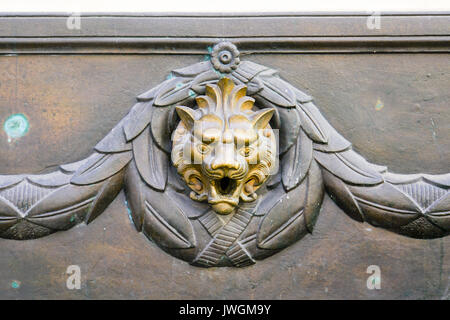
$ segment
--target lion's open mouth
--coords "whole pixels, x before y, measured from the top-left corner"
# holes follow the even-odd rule
[[[216,182],[217,190],[221,195],[229,195],[233,194],[233,193],[236,188],[237,184],[236,180],[231,179],[227,177],[224,177]]]
[[[226,177],[221,179],[213,180],[210,187],[210,191],[208,199],[208,202],[212,207],[214,211],[220,214],[228,214],[232,212],[239,202],[239,194],[241,190],[242,184],[242,180],[237,180]]]

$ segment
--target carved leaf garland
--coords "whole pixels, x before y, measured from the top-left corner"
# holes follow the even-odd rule
[[[138,101],[126,116],[95,147],[95,152],[87,159],[60,166],[54,173],[35,175],[0,175],[0,237],[14,239],[32,239],[44,236],[59,230],[65,230],[81,222],[90,223],[104,211],[124,185],[129,213],[136,228],[170,254],[192,263],[200,252],[207,254],[218,250],[225,255],[216,258],[221,263],[228,258],[231,266],[247,266],[280,250],[312,232],[320,210],[325,188],[335,202],[352,218],[405,235],[418,238],[442,237],[450,234],[450,174],[438,175],[415,174],[411,175],[400,175],[387,172],[386,167],[370,163],[351,149],[351,144],[331,126],[314,104],[311,97],[279,77],[276,70],[248,61],[235,60],[232,68],[224,68],[216,58],[214,66],[209,60],[172,71],[169,78],[137,97]],[[207,204],[193,204],[186,187],[171,176],[170,169],[171,135],[179,120],[174,107],[181,104],[195,108],[195,96],[204,94],[206,85],[216,83],[223,77],[227,77],[237,85],[247,85],[247,94],[255,99],[255,108],[274,108],[275,112],[270,124],[275,129],[279,129],[280,172],[266,185],[257,190],[258,200],[247,205],[254,208],[243,215],[245,221],[239,220],[239,214],[230,226],[206,213],[210,211]],[[231,43],[217,45],[220,50],[232,50],[235,57],[239,53]],[[224,237],[215,242],[207,238],[213,225],[215,232]],[[220,241],[228,242],[224,248]],[[246,206],[240,205],[238,213]],[[201,251],[209,244],[208,251]],[[234,234],[236,227],[240,233]]]
[[[168,155],[157,147],[155,142],[151,136],[148,127],[133,141],[133,148],[134,160],[141,176],[145,182],[155,189],[163,191],[166,186],[168,171]]]
[[[127,171],[125,179],[126,192],[129,199],[130,213],[137,230],[142,232],[150,239],[154,241],[161,246],[170,249],[185,249],[194,247],[196,243],[195,235],[190,221],[180,207],[168,196],[166,192],[160,192],[156,191],[142,183],[134,163],[132,163]]]
[[[101,153],[96,153],[77,170],[71,179],[71,183],[78,185],[88,185],[103,181],[112,176],[124,168],[129,163],[133,156],[131,150],[126,152],[105,154]]]
[[[311,163],[313,159],[313,153],[312,142],[306,135],[302,130],[296,142],[282,158],[281,163],[281,168],[282,180],[284,188],[288,191],[296,187],[301,183],[308,173],[310,168]]]

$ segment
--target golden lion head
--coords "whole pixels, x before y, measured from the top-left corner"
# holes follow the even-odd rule
[[[263,109],[259,111],[253,111],[254,99],[245,95],[248,88],[244,85],[235,86],[229,78],[222,78],[217,85],[206,85],[206,96],[200,96],[196,98],[198,109],[193,109],[179,105],[176,110],[181,120],[173,134],[172,162],[183,179],[192,190],[190,198],[197,201],[206,201],[210,204],[214,211],[220,214],[230,214],[241,200],[247,202],[254,201],[257,196],[255,192],[268,178],[277,167],[276,146],[275,134],[269,124],[274,109]]]

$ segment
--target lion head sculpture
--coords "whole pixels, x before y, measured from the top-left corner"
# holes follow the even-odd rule
[[[221,214],[230,214],[241,200],[245,202],[254,201],[257,197],[256,191],[277,168],[277,151],[275,135],[269,123],[275,110],[268,108],[254,112],[254,99],[245,95],[248,88],[244,85],[235,86],[230,78],[222,78],[217,85],[206,85],[206,95],[196,98],[198,109],[193,109],[183,106],[178,106],[176,110],[181,120],[173,134],[172,162],[183,179],[192,190],[190,198],[197,201],[207,201],[215,212]]]

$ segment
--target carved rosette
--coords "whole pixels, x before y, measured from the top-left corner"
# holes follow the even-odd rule
[[[92,156],[77,163],[61,166],[59,171],[46,175],[0,175],[0,237],[15,239],[31,239],[69,228],[83,221],[89,223],[102,212],[124,186],[132,219],[137,230],[172,255],[198,266],[248,266],[279,251],[312,232],[325,192],[353,219],[409,236],[419,238],[443,237],[450,233],[450,174],[432,176],[424,174],[400,175],[389,173],[385,167],[372,164],[353,151],[350,143],[327,122],[309,96],[280,78],[276,70],[247,61],[239,61],[239,52],[232,43],[220,43],[213,48],[210,61],[201,62],[172,72],[166,81],[137,97],[138,102],[107,136],[96,145]],[[176,107],[181,106],[194,110],[198,109],[197,97],[206,95],[207,88],[217,85],[222,77],[230,80],[234,86],[247,88],[247,96],[254,100],[253,112],[274,110],[269,127],[279,130],[279,170],[254,191],[257,196],[254,201],[241,202],[226,216],[219,214],[206,202],[193,201],[190,196],[192,189],[187,178],[183,181],[171,161],[172,143],[171,136],[181,122]]]
[[[229,42],[220,42],[213,47],[211,54],[211,63],[215,69],[222,73],[229,73],[236,69],[240,63],[239,54],[240,54],[236,46]]]

